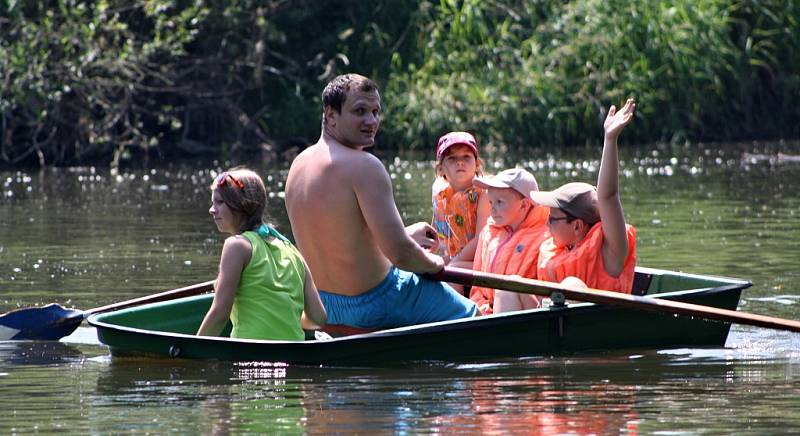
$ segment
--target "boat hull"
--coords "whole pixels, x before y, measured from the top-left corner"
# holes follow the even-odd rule
[[[394,365],[405,362],[427,360],[455,362],[477,361],[495,358],[534,356],[631,348],[658,349],[680,347],[724,346],[730,327],[727,323],[586,303],[572,303],[564,307],[534,310],[413,326],[324,340],[290,341],[272,341],[201,337],[193,335],[211,303],[212,295],[203,295],[92,316],[88,320],[97,330],[100,341],[109,346],[112,356],[166,356],[197,359],[214,359],[230,361],[263,361],[310,365]],[[637,278],[646,277],[646,293],[667,299],[733,310],[737,307],[742,290],[751,285],[746,281],[638,268]]]

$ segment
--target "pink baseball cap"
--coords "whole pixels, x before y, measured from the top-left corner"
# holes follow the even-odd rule
[[[440,138],[437,145],[436,156],[437,161],[441,159],[447,149],[455,145],[464,145],[468,147],[472,150],[476,157],[478,156],[477,145],[476,141],[473,135],[467,132],[450,132]]]

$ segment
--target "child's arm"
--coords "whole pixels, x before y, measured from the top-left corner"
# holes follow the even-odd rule
[[[322,303],[317,289],[315,285],[310,271],[304,261],[305,274],[304,285],[304,310],[301,316],[301,325],[303,329],[310,330],[316,330],[325,326],[327,319],[327,313]]]
[[[490,206],[488,194],[485,190],[479,197],[479,200],[477,213],[476,230],[475,235],[477,240],[477,235],[480,235],[487,222],[490,215]]]
[[[465,263],[472,263],[475,255],[478,241],[478,237],[481,233],[487,222],[490,214],[490,205],[488,199],[488,195],[484,192],[479,198],[477,213],[475,237],[468,242],[457,255],[450,260],[450,265],[468,268],[472,268],[472,266]]]
[[[221,254],[219,272],[215,284],[215,291],[213,301],[197,332],[197,336],[218,336],[222,331],[229,320],[231,310],[244,266],[249,262],[252,249],[251,245],[246,238],[239,236],[232,236],[225,240]]]
[[[475,237],[468,242],[462,249],[458,254],[449,260],[448,265],[453,266],[462,267],[471,269],[476,250],[478,237]]]
[[[492,308],[488,295],[483,292],[483,288],[473,286],[470,292],[469,298],[478,306],[480,313],[484,315],[492,313]],[[481,231],[474,240],[478,241],[474,259],[472,269],[476,271],[482,271],[483,267],[483,258],[482,260],[484,250],[483,248],[490,236]],[[486,290],[489,292],[493,292],[493,290]]]
[[[622,272],[628,252],[628,244],[625,220],[620,198],[618,176],[619,168],[617,142],[618,137],[626,125],[633,119],[635,104],[633,99],[628,99],[623,108],[617,111],[615,106],[611,106],[604,124],[604,144],[597,184],[598,206],[604,235],[602,247],[604,266],[609,275],[616,278]]]

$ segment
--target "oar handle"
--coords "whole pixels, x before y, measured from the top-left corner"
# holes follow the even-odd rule
[[[560,292],[566,295],[572,288],[556,283],[524,278],[519,276],[513,276],[490,273],[461,268],[445,266],[440,272],[429,274],[425,274],[425,277],[433,280],[442,281],[489,288],[507,290],[521,293],[532,294],[542,296],[549,296],[554,292]],[[577,300],[581,298],[573,298]]]
[[[169,300],[190,296],[197,295],[214,290],[214,280],[204,282],[172,290],[120,302],[96,308],[90,309],[85,312],[86,316],[97,313],[121,309],[151,303]]]
[[[548,296],[555,292],[559,292],[569,299],[657,312],[684,315],[727,322],[791,331],[800,332],[800,321],[791,320],[712,307],[651,297],[645,297],[589,288],[579,288],[551,282],[483,272],[446,266],[442,271],[425,276],[435,280],[507,290],[522,293]]]

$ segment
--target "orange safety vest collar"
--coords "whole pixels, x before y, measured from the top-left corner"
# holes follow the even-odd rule
[[[536,278],[536,271],[539,247],[543,240],[549,236],[547,222],[549,215],[549,208],[535,205],[528,213],[525,219],[516,230],[512,232],[509,226],[495,226],[491,218],[480,235],[473,265],[473,269],[485,272],[512,275],[517,275],[528,278]],[[473,287],[469,297],[479,305],[489,302],[489,307],[493,307],[494,289],[479,287]],[[491,309],[483,314],[493,313]]]
[[[559,282],[570,276],[580,278],[589,288],[608,290],[631,294],[636,260],[635,248],[636,240],[636,230],[631,226],[626,224],[626,232],[628,240],[628,254],[625,260],[623,270],[619,277],[612,277],[606,272],[603,261],[602,251],[603,235],[602,226],[600,222],[594,225],[580,242],[571,251],[566,247],[558,247],[551,236],[541,244],[539,252],[537,274],[539,280]]]

